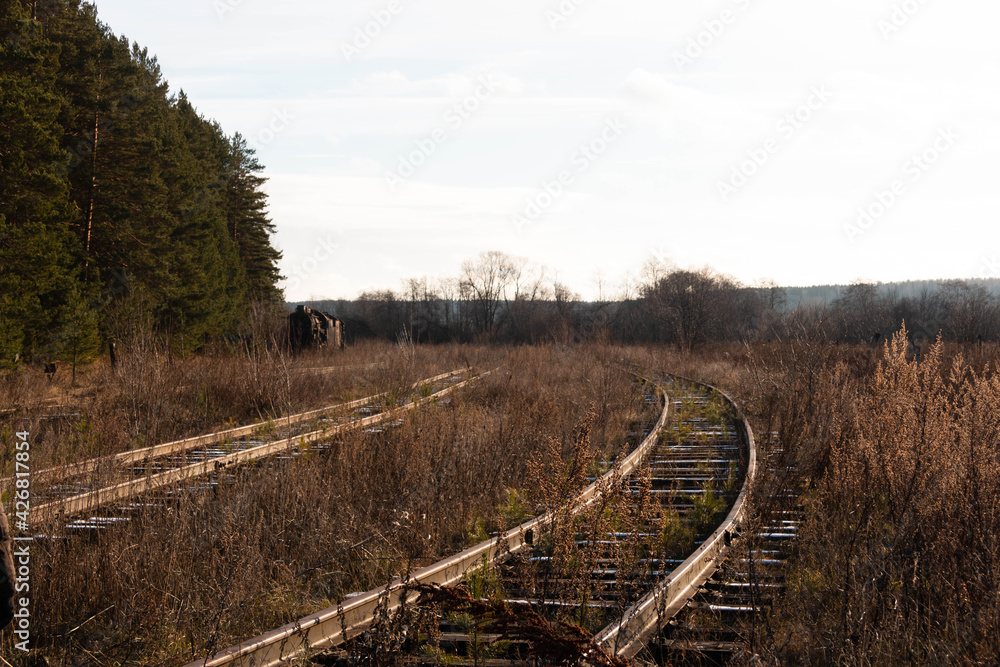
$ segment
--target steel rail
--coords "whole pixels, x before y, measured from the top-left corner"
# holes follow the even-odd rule
[[[595,636],[595,642],[613,654],[626,658],[632,658],[642,650],[652,636],[662,628],[665,623],[683,609],[721,564],[729,548],[732,538],[746,517],[749,492],[757,473],[757,449],[751,426],[734,400],[727,394],[711,385],[674,375],[678,379],[705,387],[718,393],[736,410],[737,420],[743,431],[742,439],[748,455],[748,466],[741,491],[725,520],[703,544],[654,589],[626,611],[620,619],[607,627]]]
[[[167,471],[124,482],[41,505],[32,509],[32,521],[43,522],[61,516],[68,516],[139,495],[195,477],[207,474],[231,464],[241,464],[280,453],[297,445],[315,442],[331,435],[381,422],[404,413],[426,403],[442,397],[487,374],[487,372],[395,409],[348,423],[332,425],[315,431],[278,440],[255,447],[234,452],[226,456],[199,462]],[[454,375],[450,373],[438,376],[435,380]],[[316,415],[321,410],[299,415]],[[372,399],[362,399],[362,404]],[[231,436],[232,431],[225,432]]]
[[[494,539],[483,542],[460,553],[352,599],[348,602],[318,612],[200,660],[190,663],[186,667],[220,667],[226,665],[238,665],[246,667],[274,667],[285,664],[311,650],[325,650],[363,632],[371,625],[378,610],[395,611],[405,602],[412,601],[407,586],[414,583],[450,586],[457,584],[468,573],[501,557],[521,551],[533,541],[530,537],[556,520],[557,510],[526,522]],[[639,466],[656,441],[665,425],[670,410],[670,400],[664,395],[661,414],[650,434],[639,446],[575,498],[571,511],[579,513],[600,499],[604,489],[616,480],[629,475]]]
[[[362,368],[372,368],[377,367],[378,363],[331,366],[303,367],[293,368],[289,370],[289,374],[302,375],[314,374],[321,375],[333,374],[339,371],[343,372],[348,370]]]
[[[336,404],[313,410],[212,433],[169,442],[108,456],[98,457],[81,462],[44,469],[33,473],[33,485],[92,472],[103,465],[120,466],[143,462],[156,458],[181,454],[198,447],[220,443],[252,434],[257,431],[273,425],[281,425],[290,426],[342,411],[352,409],[383,398],[385,392],[345,403]],[[467,372],[464,368],[419,381],[413,385],[414,388]],[[0,486],[13,481],[13,477],[0,478]]]

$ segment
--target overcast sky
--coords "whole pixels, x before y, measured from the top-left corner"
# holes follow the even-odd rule
[[[173,92],[183,89],[202,114],[251,139],[264,165],[289,299],[352,297],[365,288],[398,288],[405,277],[457,275],[462,261],[490,249],[530,258],[584,297],[595,297],[598,272],[613,286],[653,256],[687,268],[707,265],[749,283],[766,278],[797,285],[855,281],[996,276],[1000,244],[1000,39],[1000,4],[993,0],[726,0],[690,4],[657,0],[325,0],[96,0],[101,20],[156,54]]]

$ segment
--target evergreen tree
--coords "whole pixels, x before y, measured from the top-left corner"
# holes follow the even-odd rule
[[[0,1],[0,135],[0,356],[2,363],[9,364],[15,356],[40,353],[56,319],[56,314],[76,280],[73,258],[75,247],[69,224],[73,214],[62,172],[67,160],[59,145],[60,129],[57,121],[61,103],[55,87],[58,49],[44,38],[41,25],[33,20],[20,2]]]
[[[75,0],[0,0],[0,339],[0,365],[19,355],[62,355],[69,348],[77,360],[88,358],[95,343],[91,335],[91,314],[108,332],[111,322],[101,311],[126,295],[123,286],[140,290],[154,323],[186,350],[195,349],[212,337],[235,331],[252,298],[279,299],[277,262],[280,256],[269,240],[275,229],[268,216],[260,165],[242,137],[228,139],[218,124],[200,117],[184,95],[171,99],[155,56],[115,34],[98,20],[95,6]]]
[[[91,363],[98,355],[101,345],[98,329],[97,313],[89,300],[84,299],[79,289],[74,288],[68,296],[67,303],[60,309],[58,333],[56,344],[59,358],[72,366],[72,380],[75,385],[77,366]]]
[[[256,157],[254,149],[249,146],[245,138],[237,132],[231,140],[227,172],[227,218],[231,237],[237,245],[240,259],[245,269],[249,295],[253,298],[271,301],[282,298],[276,284],[281,278],[277,265],[282,255],[270,244],[270,236],[276,231],[267,213],[266,194],[261,190],[266,179],[258,175],[263,169]]]
[[[226,152],[226,142],[218,126],[201,119],[182,93],[174,108],[172,133],[164,146],[170,151],[166,172],[170,189],[171,214],[176,220],[172,236],[170,259],[172,274],[180,278],[168,301],[166,313],[170,330],[185,338],[187,346],[195,346],[210,333],[233,331],[246,311],[245,277],[234,242],[227,235],[223,203],[223,187],[220,181]]]

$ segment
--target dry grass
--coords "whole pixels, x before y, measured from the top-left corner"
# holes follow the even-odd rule
[[[482,537],[483,530],[521,517],[518,502],[530,503],[528,465],[539,458],[570,452],[589,411],[594,410],[591,444],[595,451],[618,450],[644,406],[641,391],[617,363],[615,353],[604,348],[520,348],[506,353],[502,369],[451,399],[407,417],[397,428],[342,437],[325,449],[316,447],[294,461],[266,462],[237,471],[235,480],[225,480],[214,491],[173,494],[162,505],[139,512],[129,524],[89,538],[50,540],[35,543],[34,633],[51,664],[180,664],[335,603],[351,591],[370,590],[400,572],[439,559],[443,555]],[[459,367],[497,353],[466,348],[410,348],[401,363],[398,352],[377,348],[369,352],[363,391],[399,391],[420,376],[429,376],[443,366]],[[223,383],[238,388],[237,367],[250,374],[256,367],[253,358],[227,371],[233,374]],[[143,405],[127,423],[151,423],[152,404]],[[360,389],[356,374],[340,389],[342,398]],[[108,394],[121,398],[118,386],[108,387]],[[111,400],[98,394],[91,399],[97,404]],[[301,393],[296,406],[308,407]]]
[[[78,374],[78,387],[71,386],[69,378],[59,373],[51,384],[37,368],[0,378],[0,394],[11,407],[7,414],[0,414],[0,427],[18,431],[26,426],[35,442],[31,460],[35,470],[157,444],[240,424],[250,423],[383,392],[398,396],[406,394],[413,382],[444,372],[472,366],[483,369],[495,363],[497,351],[459,346],[443,346],[435,349],[384,344],[367,344],[344,351],[326,350],[294,357],[272,349],[237,346],[194,358],[176,359],[152,338],[145,338],[119,350],[116,370],[102,362]]]
[[[492,657],[506,657],[530,662],[542,656],[556,664],[600,664],[600,653],[589,638],[637,601],[647,588],[651,569],[663,569],[662,559],[688,556],[693,549],[696,537],[706,537],[725,515],[726,502],[710,493],[694,501],[695,509],[682,515],[656,501],[649,467],[637,469],[628,485],[619,477],[603,485],[602,493],[588,508],[567,500],[595,474],[595,450],[590,441],[596,416],[593,412],[578,429],[569,452],[560,441],[550,440],[548,454],[533,460],[527,472],[538,511],[551,511],[554,521],[533,538],[534,550],[521,552],[498,566],[485,568],[466,578],[464,590],[419,588],[422,601],[393,618],[387,618],[369,640],[351,648],[351,659],[380,657],[389,664],[406,664],[397,654],[404,642],[411,652],[420,649],[433,662],[447,664],[450,658],[443,652],[438,623],[457,626],[470,637],[464,658],[479,664]],[[722,423],[733,417],[722,401],[705,405],[685,400],[681,409],[683,418],[702,417]],[[654,403],[642,417],[646,426],[651,426],[661,411]],[[535,600],[530,606],[505,602],[506,597]],[[593,601],[613,602],[603,609],[587,605]],[[609,540],[609,534],[624,535],[623,539]]]
[[[997,347],[940,345],[916,366],[900,342],[890,349],[839,346],[808,339],[792,343],[718,347],[687,355],[662,349],[578,348],[520,348],[513,350],[372,346],[331,358],[349,368],[298,381],[295,367],[329,365],[324,357],[279,361],[249,350],[198,360],[142,362],[128,380],[94,368],[83,390],[57,389],[30,374],[1,386],[9,405],[28,406],[51,397],[84,408],[86,421],[46,420],[26,409],[4,417],[8,430],[25,422],[40,439],[39,461],[60,462],[182,436],[282,411],[303,409],[382,390],[400,393],[414,380],[469,363],[483,367],[502,355],[504,368],[449,402],[411,416],[399,428],[343,439],[283,467],[263,464],[240,471],[238,483],[223,484],[213,493],[188,493],[92,540],[53,541],[38,545],[35,613],[42,645],[52,664],[173,664],[279,625],[484,537],[555,501],[553,495],[581,482],[579,472],[618,452],[630,426],[643,417],[640,392],[619,362],[670,370],[712,382],[732,391],[748,413],[762,447],[779,442],[785,450],[779,467],[794,466],[794,479],[769,479],[752,498],[758,510],[783,501],[776,492],[790,484],[801,492],[808,519],[789,569],[789,587],[755,634],[754,651],[788,664],[995,663],[1000,656],[1000,447],[1000,382]],[[626,526],[641,520],[642,507],[622,508],[633,514],[607,514],[610,522]]]
[[[773,456],[780,474],[765,477],[752,498],[757,510],[790,508],[796,500],[778,497],[781,488],[797,489],[807,517],[794,556],[787,565],[788,587],[769,618],[759,619],[753,649],[782,664],[996,664],[1000,656],[1000,545],[996,537],[1000,522],[1000,392],[996,348],[945,344],[924,347],[924,359],[918,364],[908,353],[903,333],[882,348],[834,346],[808,341],[752,349],[738,386],[766,453],[774,443],[785,450]]]

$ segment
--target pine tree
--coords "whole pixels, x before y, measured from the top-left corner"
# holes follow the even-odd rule
[[[230,150],[227,168],[227,216],[229,233],[238,247],[239,256],[245,268],[249,294],[253,298],[272,302],[282,297],[276,285],[281,278],[277,265],[282,255],[270,244],[270,236],[274,233],[275,228],[267,213],[266,196],[262,189],[266,179],[258,175],[263,169],[256,157],[254,149],[249,146],[245,138],[237,132],[230,142]]]
[[[140,290],[153,322],[185,350],[195,349],[212,337],[235,331],[253,299],[279,299],[277,262],[281,257],[269,240],[275,229],[268,216],[260,165],[242,137],[227,138],[220,126],[199,116],[185,96],[171,98],[155,57],[102,24],[93,5],[74,0],[21,1],[0,0],[0,215],[0,365],[19,355],[63,355],[68,348],[77,360],[89,358],[93,344],[90,314],[110,332],[114,301],[126,298],[128,290]]]
[[[143,284],[153,286],[171,280],[158,251],[170,236],[169,221],[165,220],[168,191],[161,177],[161,137],[169,110],[166,100],[166,88],[155,60],[144,51],[130,47],[127,39],[114,37],[97,19],[92,6],[86,5],[75,10],[70,9],[51,21],[49,31],[64,45],[59,82],[67,101],[62,117],[66,132],[64,142],[72,157],[69,173],[71,195],[78,211],[76,228],[84,253],[82,260],[88,282],[106,283],[110,271],[122,271],[134,276]]]
[[[61,360],[71,365],[72,371],[72,380],[75,385],[77,366],[91,363],[98,355],[101,345],[98,329],[97,312],[92,305],[92,301],[84,299],[79,289],[75,287],[68,296],[66,304],[60,309],[56,345],[58,356]]]
[[[20,2],[0,3],[0,138],[0,356],[7,365],[15,356],[41,353],[58,311],[76,280],[73,258],[75,247],[69,225],[72,215],[67,188],[62,175],[67,159],[59,145],[60,129],[58,122],[61,100],[56,92],[57,48],[44,38],[41,25],[32,19]]]
[[[245,312],[245,278],[235,245],[227,235],[220,178],[224,168],[225,142],[221,129],[199,117],[182,92],[173,109],[171,133],[164,143],[168,158],[164,171],[170,190],[171,214],[175,220],[170,247],[171,274],[180,278],[166,305],[167,328],[185,341],[184,347],[195,347],[209,335],[234,331]]]

